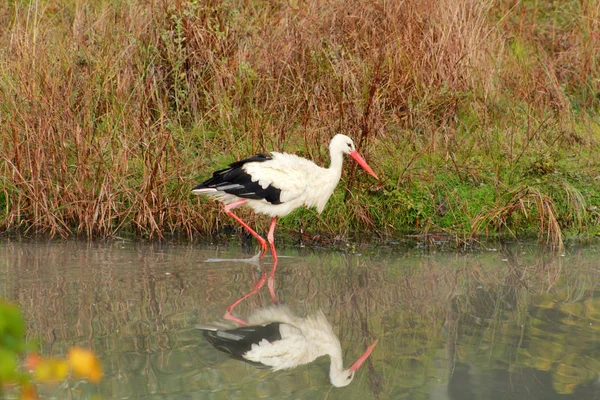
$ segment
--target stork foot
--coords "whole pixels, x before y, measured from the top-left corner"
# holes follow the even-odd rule
[[[267,247],[267,243],[264,239],[260,238],[259,243],[260,243],[260,247],[261,249],[259,254],[260,254],[259,258],[262,259],[266,254],[268,249]]]

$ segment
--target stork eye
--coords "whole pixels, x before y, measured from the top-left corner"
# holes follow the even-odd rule
[[[347,377],[348,380],[352,379],[352,374],[348,375],[348,379]]]
[[[351,148],[352,146],[352,144],[351,143],[347,143],[348,147]]]

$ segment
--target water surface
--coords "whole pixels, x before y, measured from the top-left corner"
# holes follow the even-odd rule
[[[61,356],[74,345],[92,348],[101,357],[106,375],[99,385],[76,381],[40,388],[44,398],[163,399],[462,399],[600,399],[600,264],[596,247],[592,247],[553,254],[533,246],[498,249],[462,254],[420,249],[352,248],[345,252],[281,249],[274,282],[276,299],[302,316],[322,309],[341,341],[346,366],[350,364],[378,337],[378,347],[347,388],[333,388],[328,378],[329,362],[327,356],[293,370],[274,372],[237,361],[211,347],[194,326],[221,319],[228,305],[249,291],[273,266],[268,256],[258,265],[237,260],[251,257],[238,247],[206,247],[187,245],[59,242],[41,243],[0,242],[0,296],[20,304],[28,322],[28,339],[39,339],[43,354]],[[267,284],[237,306],[233,313],[241,317],[272,302]],[[204,262],[216,258],[233,261]]]

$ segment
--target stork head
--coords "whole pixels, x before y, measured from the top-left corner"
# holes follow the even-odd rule
[[[333,386],[338,387],[343,387],[348,385],[352,381],[354,377],[356,372],[371,354],[377,344],[378,340],[375,340],[375,342],[367,348],[363,354],[347,369],[337,369],[334,362],[333,357],[330,372],[330,380]]]
[[[330,375],[330,380],[332,385],[336,387],[344,387],[350,384],[354,377],[355,372],[348,369],[346,369]]]
[[[354,143],[351,138],[345,135],[341,134],[337,134],[332,138],[330,145],[330,151],[332,154],[338,152],[349,155],[366,171],[378,180],[379,179],[373,170],[369,166],[364,159],[356,150]]]
[[[333,151],[338,151],[345,154],[350,154],[351,152],[356,151],[355,146],[353,140],[349,137],[345,135],[341,134],[337,134],[332,138],[330,145],[330,149]]]

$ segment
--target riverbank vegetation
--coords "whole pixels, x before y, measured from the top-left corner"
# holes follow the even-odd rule
[[[383,181],[378,183],[348,164],[343,180],[322,216],[303,210],[282,221],[281,229],[297,237],[352,238],[367,231],[385,239],[400,234],[442,234],[461,239],[493,235],[532,237],[557,245],[567,236],[589,237],[598,234],[600,193],[599,102],[600,5],[589,1],[404,1],[215,1],[108,0],[96,1],[10,1],[0,11],[0,226],[3,231],[65,236],[112,236],[129,233],[152,238],[173,234],[209,236],[230,223],[216,203],[191,196],[190,188],[218,168],[247,155],[272,150],[296,152],[324,165],[328,162],[327,143],[336,132],[351,135]],[[244,211],[241,215],[263,230],[267,222]]]

